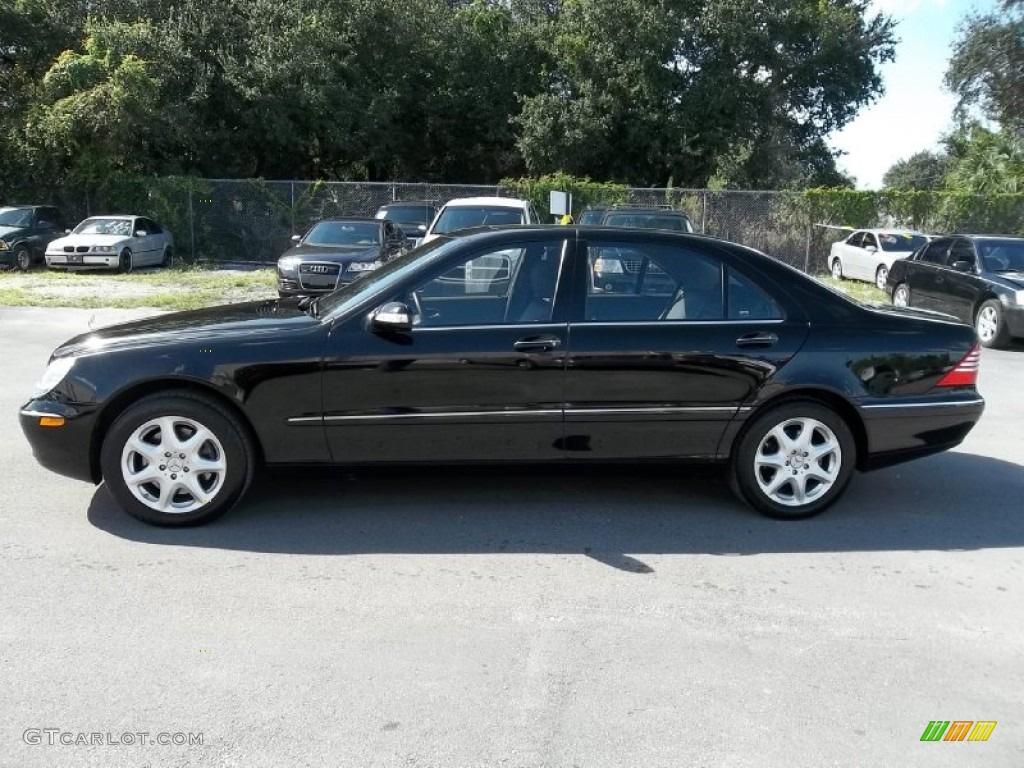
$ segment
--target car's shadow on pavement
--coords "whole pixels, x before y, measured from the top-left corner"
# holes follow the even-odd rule
[[[856,476],[842,501],[819,517],[799,522],[781,522],[761,517],[734,498],[721,471],[668,468],[451,469],[277,472],[258,479],[238,508],[213,523],[198,528],[166,529],[145,525],[122,512],[102,485],[96,490],[87,514],[93,526],[123,538],[141,542],[261,552],[330,555],[370,553],[582,553],[626,570],[645,571],[643,562],[627,556],[648,553],[696,553],[729,555],[798,552],[901,550],[952,550],[1024,546],[1024,524],[1020,501],[1024,496],[1024,467],[992,458],[960,453],[948,453],[898,467]]]

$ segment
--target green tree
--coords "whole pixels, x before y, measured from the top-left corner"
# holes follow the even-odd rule
[[[991,195],[1020,193],[1024,192],[1024,140],[1008,131],[994,132],[978,124],[970,124],[947,137],[946,144],[950,162],[945,184],[949,190],[966,193]]]
[[[921,151],[904,160],[897,161],[886,172],[883,177],[883,188],[907,191],[917,191],[938,190],[944,187],[949,164],[947,156],[941,152]]]
[[[954,47],[946,77],[946,85],[959,96],[960,114],[966,114],[970,107],[979,106],[986,116],[1019,135],[1024,133],[1024,0],[1004,0],[1000,13],[969,16],[964,23]]]
[[[544,42],[553,61],[543,92],[523,97],[519,145],[531,172],[561,171],[659,186],[671,178],[686,185],[702,186],[738,145],[750,144],[752,157],[764,156],[763,145],[779,139],[785,146],[809,146],[846,124],[881,88],[877,65],[893,56],[892,21],[881,15],[870,15],[867,0],[713,0],[704,4],[680,0],[651,3],[640,0],[564,0],[545,26]]]

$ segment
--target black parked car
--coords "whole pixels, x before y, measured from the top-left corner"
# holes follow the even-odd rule
[[[391,220],[404,231],[407,238],[413,245],[417,245],[438,212],[438,208],[435,203],[428,201],[407,201],[390,203],[381,206],[375,214],[375,218]]]
[[[949,313],[974,326],[982,345],[989,347],[1002,347],[1007,345],[1012,337],[1024,337],[1024,238],[993,236],[960,235],[935,239],[907,259],[895,261],[887,279],[887,287],[894,305],[917,307]]]
[[[45,248],[50,242],[64,235],[64,219],[59,209],[51,206],[13,206],[0,208],[0,265],[27,270],[34,264],[44,263]]]
[[[391,221],[361,218],[345,218],[319,221],[302,237],[293,236],[294,245],[280,257],[277,264],[278,280],[278,292],[280,296],[306,296],[327,293],[362,276],[403,253],[409,248],[404,232]]]
[[[204,522],[224,512],[242,496],[258,463],[355,465],[403,462],[726,462],[739,495],[764,514],[793,519],[821,512],[839,497],[855,469],[870,470],[948,449],[962,442],[984,410],[975,386],[979,355],[973,328],[925,312],[860,305],[784,264],[744,247],[694,235],[568,227],[523,227],[446,235],[334,292],[311,301],[273,300],[165,315],[86,333],[58,347],[36,390],[19,415],[38,462],[72,478],[104,483],[127,512],[147,522],[172,526]],[[615,248],[635,251],[643,262],[638,275],[662,274],[648,291],[641,278],[634,293],[599,293],[589,278],[596,255]]]

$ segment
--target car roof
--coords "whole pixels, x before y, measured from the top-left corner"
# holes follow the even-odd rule
[[[681,210],[650,207],[617,206],[603,209],[609,213],[665,215],[669,216],[673,215],[688,218],[687,214]]]
[[[482,196],[478,197],[456,198],[445,203],[445,207],[460,207],[489,206],[513,208],[526,208],[531,204],[524,199],[491,196],[491,197]]]
[[[146,218],[136,214],[99,214],[89,216],[84,220],[99,219],[122,219],[124,220],[136,218]]]
[[[864,232],[876,234],[903,234],[929,236],[925,233],[912,229],[896,227],[890,227],[888,228],[859,228],[852,231],[854,232]]]
[[[381,210],[393,207],[405,206],[426,207],[437,207],[437,201],[429,201],[425,200],[421,201],[414,200],[410,201],[393,201],[380,206]]]
[[[357,222],[378,224],[379,225],[382,220],[371,217],[359,216],[353,216],[351,217],[334,217],[318,220],[313,224],[326,223]]]

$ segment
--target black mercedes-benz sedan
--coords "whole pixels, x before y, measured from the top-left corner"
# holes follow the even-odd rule
[[[341,285],[349,283],[408,250],[408,244],[404,232],[390,220],[358,218],[319,220],[303,237],[293,236],[295,244],[278,259],[277,268],[279,296],[307,296],[329,293]]]
[[[606,228],[526,227],[468,232],[436,240],[325,296],[239,304],[154,317],[83,334],[58,347],[19,419],[40,464],[56,472],[106,486],[127,512],[152,524],[181,525],[209,521],[236,503],[261,465],[513,462],[716,462],[727,466],[737,495],[761,512],[779,518],[802,518],[821,512],[839,497],[855,470],[871,470],[957,446],[977,422],[985,405],[976,388],[980,352],[973,329],[943,315],[910,309],[861,305],[780,262],[745,247],[697,235]],[[595,261],[611,251],[637,263],[632,282],[606,290],[594,277]]]
[[[1024,338],[1024,237],[959,235],[935,239],[907,259],[895,261],[887,277],[887,287],[894,305],[919,307],[948,313],[975,327],[982,346],[997,348],[1007,346],[1013,337]]]

